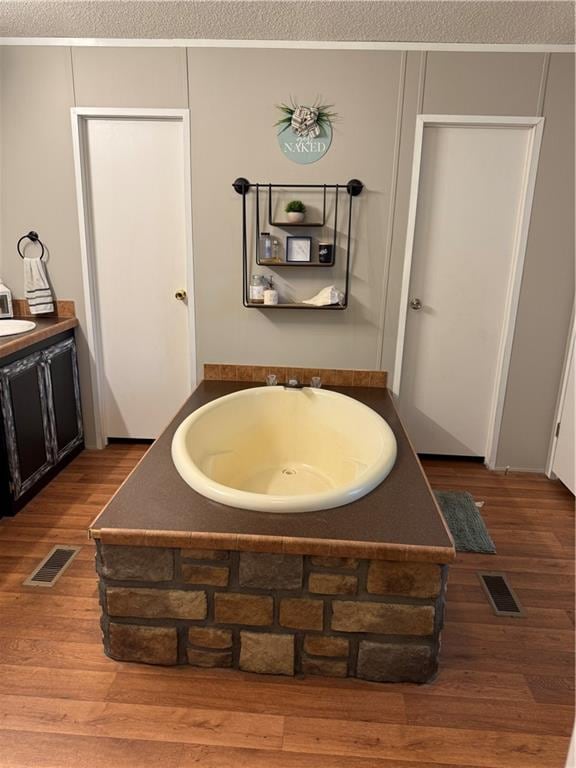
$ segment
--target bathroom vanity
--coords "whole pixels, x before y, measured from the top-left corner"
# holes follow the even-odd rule
[[[78,321],[73,317],[55,317],[50,319],[34,318],[35,328],[27,333],[2,337],[0,343],[0,517],[14,514],[83,447],[83,430],[74,329]]]
[[[201,406],[231,393],[261,385],[244,381],[203,381],[89,529],[96,542],[105,652],[114,659],[164,665],[190,664],[202,667],[232,667],[260,673],[353,676],[375,681],[427,682],[436,675],[448,565],[456,557],[452,540],[419,462],[400,423],[389,393],[384,387],[340,386],[332,388],[359,401],[385,419],[397,439],[397,462],[382,483],[358,500],[335,508],[306,512],[274,514],[220,504],[195,491],[179,476],[170,454],[173,437],[182,421]]]

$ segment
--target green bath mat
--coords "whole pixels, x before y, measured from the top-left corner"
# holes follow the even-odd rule
[[[471,494],[467,492],[445,491],[437,491],[435,494],[444,515],[445,519],[454,539],[456,550],[462,552],[468,552],[492,554],[496,554],[496,549],[478,509]]]

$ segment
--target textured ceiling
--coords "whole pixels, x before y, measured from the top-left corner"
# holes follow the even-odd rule
[[[574,3],[555,0],[547,2],[512,0],[507,2],[468,0],[457,2],[430,0],[408,0],[404,2],[368,0],[187,0],[176,2],[169,0],[133,2],[78,0],[72,2],[45,0],[0,1],[0,37],[62,37],[248,39],[475,43],[534,43],[565,44],[574,42]]]

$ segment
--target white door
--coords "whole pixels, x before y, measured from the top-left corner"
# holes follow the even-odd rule
[[[532,153],[532,127],[490,125],[424,124],[416,205],[400,389],[400,409],[417,452],[424,453],[485,457],[490,432],[507,317],[519,235],[523,220]]]
[[[103,117],[84,117],[83,146],[86,199],[89,206],[92,292],[98,324],[100,363],[99,378],[102,438],[155,438],[165,427],[191,391],[193,365],[189,334],[189,314],[192,310],[192,295],[184,300],[176,299],[176,293],[187,288],[187,193],[186,189],[187,133],[182,119]]]
[[[565,387],[558,422],[558,433],[554,451],[552,469],[557,478],[561,480],[572,492],[576,494],[575,465],[576,461],[575,452],[575,421],[576,417],[575,408],[576,391],[575,384],[575,374],[576,358],[574,346],[574,335],[572,335],[571,347],[567,363]]]

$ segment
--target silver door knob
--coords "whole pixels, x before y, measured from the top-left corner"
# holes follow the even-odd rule
[[[420,311],[423,307],[422,301],[418,298],[412,298],[409,302],[409,304],[410,308],[416,311]]]
[[[187,294],[186,290],[182,289],[175,291],[175,299],[180,300],[178,301],[183,301],[187,298]]]

